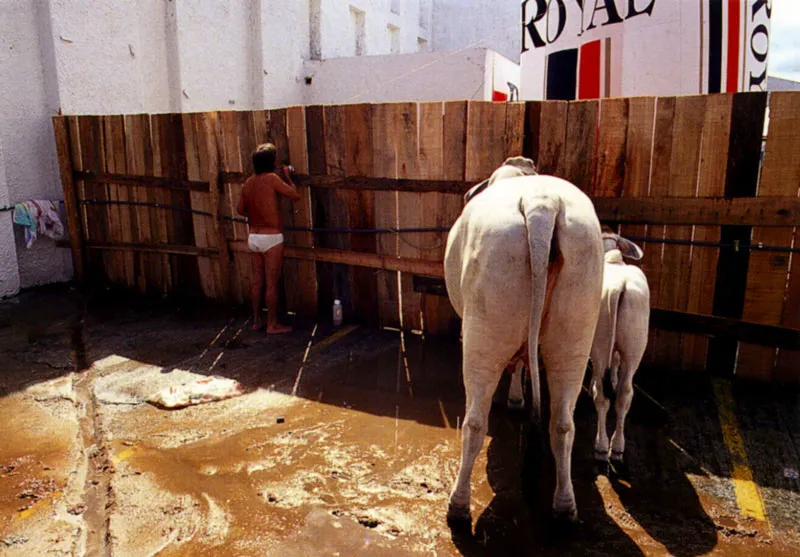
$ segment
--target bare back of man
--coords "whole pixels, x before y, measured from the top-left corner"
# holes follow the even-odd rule
[[[249,177],[244,185],[238,211],[242,215],[248,217],[249,229],[248,245],[252,253],[253,274],[252,278],[251,297],[253,312],[253,329],[258,331],[262,326],[260,316],[261,302],[265,299],[267,310],[266,333],[272,334],[289,332],[292,328],[278,323],[278,285],[281,273],[284,248],[280,212],[280,194],[296,201],[301,197],[292,181],[288,169],[284,167],[274,172],[265,172]]]

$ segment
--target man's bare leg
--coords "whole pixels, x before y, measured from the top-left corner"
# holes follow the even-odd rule
[[[278,323],[278,285],[281,273],[284,247],[283,242],[264,253],[264,264],[266,280],[266,290],[267,320],[266,333],[273,334],[285,333],[291,331],[291,327],[286,326]]]
[[[253,312],[253,320],[252,329],[255,330],[261,329],[262,325],[261,318],[261,309],[263,297],[265,281],[264,272],[265,267],[263,254],[259,252],[252,252],[252,268],[253,272],[251,286],[251,300]]]

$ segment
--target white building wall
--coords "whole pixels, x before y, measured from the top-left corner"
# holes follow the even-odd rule
[[[400,53],[413,53],[419,50],[418,39],[423,38],[430,47],[432,0],[404,0],[400,1],[386,0],[319,0],[322,17],[320,22],[321,50],[322,59],[349,57],[355,56],[355,39],[356,31],[353,26],[351,14],[351,7],[365,14],[365,55],[391,54],[391,40],[387,26],[391,25],[399,29],[400,43]],[[391,11],[394,5],[397,12]]]
[[[312,77],[312,83],[307,86],[302,104],[343,104],[368,102],[421,101],[437,101],[461,99],[486,100],[491,98],[492,53],[484,49],[471,49],[455,53],[424,53],[343,58],[321,61],[310,61],[306,63],[306,73]]]
[[[434,0],[432,14],[432,50],[449,50],[467,47],[480,47],[494,50],[517,64],[520,60],[521,38],[521,0]]]
[[[0,151],[3,161],[0,171],[0,204],[10,204],[29,199],[44,199],[57,200],[62,198],[51,120],[51,116],[58,111],[58,100],[47,5],[43,2],[0,2]],[[29,250],[24,247],[22,230],[18,227],[10,227],[11,212],[0,212],[0,296],[12,294],[19,287],[68,280],[72,275],[69,251],[54,247],[55,243],[49,239],[40,239]],[[16,262],[10,256],[10,252],[15,252]]]

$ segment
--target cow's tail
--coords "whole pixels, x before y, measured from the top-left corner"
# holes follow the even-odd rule
[[[561,205],[540,198],[534,203],[522,197],[520,209],[525,218],[529,247],[532,278],[532,295],[529,321],[528,348],[532,398],[531,419],[540,431],[542,426],[540,379],[538,365],[538,342],[545,306],[547,287],[547,277],[551,249],[556,231],[556,222]]]
[[[615,390],[617,382],[617,378],[612,376],[613,358],[616,342],[616,334],[618,310],[620,302],[624,293],[625,288],[624,283],[619,290],[615,289],[608,296],[608,309],[607,314],[609,317],[608,329],[609,333],[608,340],[609,340],[608,351],[607,367],[604,371],[602,385],[604,396],[613,402],[616,398],[616,394]]]

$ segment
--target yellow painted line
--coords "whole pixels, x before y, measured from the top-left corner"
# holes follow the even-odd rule
[[[350,333],[357,329],[359,325],[350,325],[340,330],[321,341],[315,345],[311,346],[311,351],[316,350],[333,343]]]
[[[732,478],[736,500],[742,516],[751,518],[761,521],[767,521],[764,503],[758,486],[754,481],[752,472],[742,438],[739,431],[735,414],[735,403],[729,381],[721,380],[714,380],[713,385],[718,413],[724,441],[729,451],[733,465]]]

